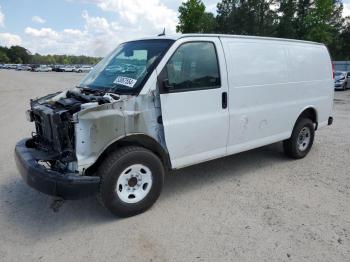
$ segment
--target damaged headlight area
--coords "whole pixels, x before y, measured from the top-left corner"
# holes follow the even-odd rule
[[[74,162],[76,164],[74,123],[77,121],[75,113],[79,112],[80,110],[84,109],[84,105],[93,103],[97,105],[109,103],[109,99],[100,94],[85,93],[77,88],[76,90],[60,93],[53,94],[31,101],[30,105],[31,109],[26,113],[27,119],[35,124],[35,131],[32,135],[32,147],[46,153],[51,159],[44,159],[48,166],[52,169],[60,171],[65,171],[67,170],[74,171],[75,167]]]

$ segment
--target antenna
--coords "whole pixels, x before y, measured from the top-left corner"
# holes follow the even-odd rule
[[[157,35],[159,36],[165,36],[166,35],[165,30],[165,28],[164,28],[162,33],[160,34]]]

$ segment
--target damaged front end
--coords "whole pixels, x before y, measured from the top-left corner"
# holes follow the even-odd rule
[[[74,163],[76,162],[75,145],[75,137],[74,114],[75,114],[85,108],[92,107],[111,102],[107,98],[100,95],[89,94],[85,94],[78,89],[72,89],[74,90],[61,93],[52,94],[35,100],[31,100],[31,109],[27,112],[28,120],[34,122],[36,131],[32,135],[31,144],[39,150],[44,152],[48,155],[52,156],[52,160],[46,160],[46,163],[53,169],[64,172],[68,170],[74,172],[75,168]]]
[[[44,193],[66,199],[76,199],[95,194],[98,190],[100,178],[87,170],[94,165],[106,149],[114,143],[126,137],[141,134],[155,141],[166,151],[163,126],[158,120],[161,115],[159,95],[152,92],[145,95],[133,96],[120,96],[112,93],[108,93],[78,88],[69,91],[50,95],[31,101],[31,109],[27,112],[28,120],[35,124],[35,130],[32,134],[32,138],[22,140],[15,146],[16,162],[23,178],[29,185]]]
[[[31,101],[31,107],[27,114],[29,120],[35,124],[35,131],[29,139],[23,140],[18,143],[15,151],[18,167],[25,181],[31,186],[47,194],[58,196],[68,199],[89,195],[97,192],[100,178],[95,175],[95,165],[103,154],[120,142],[137,143],[142,146],[148,147],[162,155],[167,155],[166,150],[161,114],[159,93],[156,89],[157,79],[155,69],[160,60],[174,41],[165,39],[135,41],[124,43],[119,46],[94,67],[92,71],[84,77],[79,86],[69,91],[53,94]]]
[[[35,124],[35,132],[32,133],[32,138],[22,140],[16,145],[15,152],[16,162],[22,176],[27,183],[34,188],[44,193],[55,196],[63,197],[66,199],[75,199],[84,197],[97,193],[100,178],[95,176],[85,176],[77,171],[77,159],[75,149],[75,122],[74,118],[76,113],[90,107],[96,107],[114,101],[112,97],[99,94],[86,93],[77,88],[70,91],[53,94],[34,100],[30,103],[31,108],[27,113],[27,119]]]

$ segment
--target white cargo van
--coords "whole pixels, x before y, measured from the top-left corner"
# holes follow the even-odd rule
[[[124,217],[140,213],[151,207],[160,194],[164,179],[164,174],[167,170],[176,169],[282,141],[287,155],[296,159],[305,157],[312,146],[316,129],[332,124],[333,86],[333,76],[331,60],[326,46],[316,43],[281,39],[222,35],[194,35],[165,36],[123,43],[97,65],[75,88],[33,100],[27,114],[29,120],[34,122],[36,131],[31,138],[20,141],[15,150],[18,167],[24,179],[29,185],[42,192],[67,199],[75,199],[97,194],[103,205],[116,215]]]

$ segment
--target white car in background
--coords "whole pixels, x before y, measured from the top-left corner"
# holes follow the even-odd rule
[[[19,71],[30,71],[32,69],[31,66],[27,65],[17,65],[17,66],[16,70]]]
[[[74,71],[78,73],[84,73],[89,72],[91,71],[93,67],[91,66],[83,66],[79,67],[75,68],[75,69]]]
[[[9,64],[5,65],[5,68],[8,69],[16,69],[17,67],[17,65],[15,64]]]
[[[75,70],[75,66],[68,66],[70,65],[61,67],[59,71],[62,72],[74,72]]]
[[[52,68],[46,65],[41,65],[39,66],[35,68],[34,67],[34,72],[51,72],[52,70]]]

